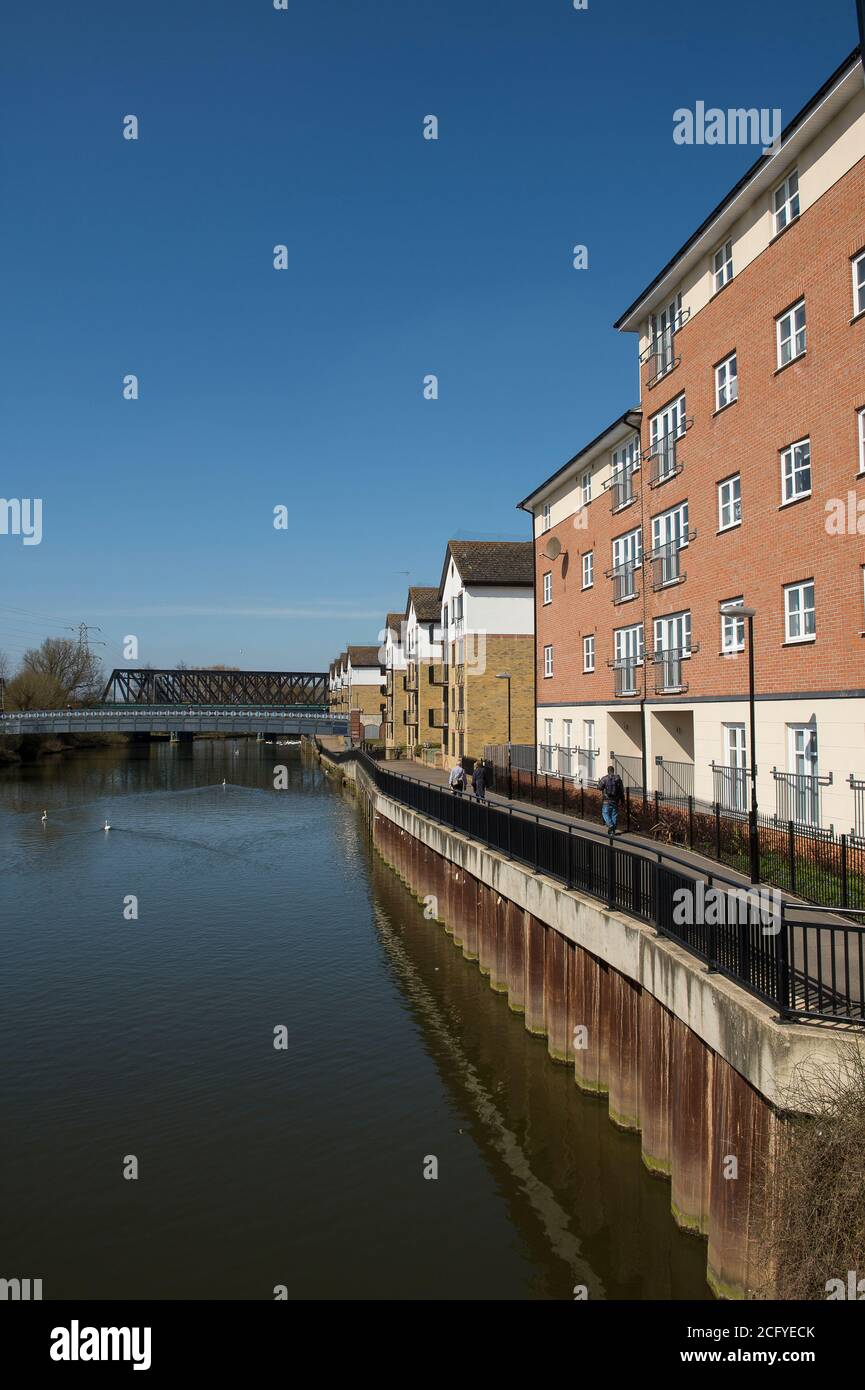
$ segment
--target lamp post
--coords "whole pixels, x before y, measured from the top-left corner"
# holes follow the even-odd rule
[[[508,798],[511,799],[511,740],[512,736],[511,713],[511,677],[510,673],[497,673],[496,679],[501,679],[507,681],[507,757],[508,779]]]
[[[723,616],[746,618],[748,625],[748,669],[749,691],[750,757],[750,771],[751,793],[749,816],[749,853],[751,882],[757,884],[760,880],[760,867],[759,844],[757,830],[757,797],[756,784],[757,770],[756,747],[755,706],[754,633],[754,619],[756,612],[754,608],[729,603],[721,605],[720,610]]]

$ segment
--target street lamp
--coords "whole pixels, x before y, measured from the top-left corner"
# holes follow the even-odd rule
[[[510,800],[511,792],[511,739],[512,735],[511,718],[511,677],[510,673],[496,673],[496,679],[507,680],[507,710],[508,714],[507,723],[507,740],[508,794]]]
[[[757,833],[757,801],[756,782],[757,772],[755,718],[754,628],[753,623],[756,612],[755,608],[733,603],[720,604],[720,614],[730,617],[746,618],[748,623],[748,661],[749,695],[751,803],[749,813],[749,850],[751,882],[757,884],[760,880],[760,866],[759,845]]]

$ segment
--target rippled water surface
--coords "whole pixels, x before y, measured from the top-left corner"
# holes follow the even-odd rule
[[[637,1139],[612,1128],[604,1104],[579,1094],[570,1071],[548,1061],[544,1042],[533,1038],[372,851],[353,803],[292,747],[238,742],[77,752],[0,772],[1,1276],[42,1278],[44,1298],[271,1298],[278,1284],[293,1298],[572,1298],[575,1283],[599,1298],[706,1298],[704,1244],[677,1231],[669,1214],[669,1187],[644,1173]],[[274,764],[287,766],[288,790],[273,790]],[[429,1156],[438,1159],[438,1180],[422,1176]],[[124,1162],[138,1160],[138,1180],[124,1180]],[[287,1048],[274,1049],[274,1029],[287,1029]]]

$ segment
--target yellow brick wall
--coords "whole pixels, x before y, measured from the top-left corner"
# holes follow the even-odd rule
[[[436,681],[441,681],[442,668],[440,663],[421,660],[417,665],[417,681],[418,687],[416,704],[418,716],[417,725],[406,728],[407,738],[417,743],[440,747],[442,742],[442,729],[431,723],[430,715],[433,711],[436,719],[439,723],[442,706],[442,688],[440,684],[432,684],[431,673]]]
[[[497,679],[497,672],[508,672],[511,676],[511,743],[533,744],[535,740],[534,639],[531,635],[487,635],[483,671],[468,665],[465,671],[465,754],[472,757],[480,757],[486,744],[505,744],[508,740],[508,719],[507,714],[508,682]]]

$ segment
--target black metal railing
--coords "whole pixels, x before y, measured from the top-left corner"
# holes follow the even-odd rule
[[[642,790],[643,765],[641,757],[634,755],[617,755],[611,751],[610,759],[617,774],[621,777],[625,789]]]
[[[850,833],[859,840],[865,840],[865,779],[858,779],[851,773],[848,779],[854,798],[854,822]]]
[[[865,1026],[865,909],[824,911],[748,885],[722,872],[705,873],[667,849],[623,843],[602,831],[455,793],[442,786],[393,772],[360,751],[354,753],[368,777],[383,795],[520,863],[649,924],[708,965],[772,1006],[785,1020],[812,1019]]]
[[[832,773],[821,775],[785,773],[773,768],[772,773],[775,782],[776,802],[776,819],[784,821],[791,821],[795,824],[817,827],[822,826],[822,787],[832,784]]]
[[[604,486],[611,493],[611,509],[614,513],[630,505],[637,500],[638,494],[634,485],[635,468],[630,466],[626,468],[618,468],[614,469],[608,481]]]
[[[656,783],[659,794],[666,799],[686,799],[694,796],[694,764],[690,762],[666,759],[660,755],[655,756],[656,771]]]
[[[743,766],[731,766],[717,765],[713,761],[710,765],[713,776],[713,801],[719,805],[723,811],[730,812],[747,813],[750,801],[751,769]]]

